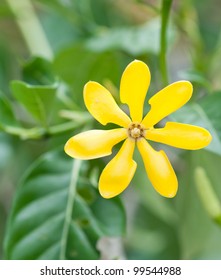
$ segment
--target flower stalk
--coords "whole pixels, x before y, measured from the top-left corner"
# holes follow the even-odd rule
[[[161,24],[160,43],[160,68],[163,82],[163,86],[165,86],[169,83],[167,67],[166,55],[167,49],[167,30],[169,18],[170,11],[172,3],[172,0],[162,0],[162,7]]]
[[[70,183],[69,187],[68,200],[67,205],[63,230],[61,240],[60,260],[65,260],[66,258],[67,243],[70,225],[71,224],[73,208],[76,195],[77,183],[79,178],[82,161],[80,160],[74,160],[73,162],[73,166],[72,170]]]

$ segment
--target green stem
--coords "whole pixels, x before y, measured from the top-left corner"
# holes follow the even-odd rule
[[[38,127],[36,127],[28,129],[20,127],[6,126],[5,126],[1,129],[4,131],[8,133],[9,134],[14,135],[19,137],[23,140],[32,139],[39,139],[43,138],[46,134],[47,132],[44,128]]]
[[[162,0],[162,8],[161,25],[160,44],[160,67],[163,83],[164,86],[168,85],[168,75],[166,58],[167,46],[167,31],[169,16],[170,11],[172,3],[172,0]]]
[[[73,208],[76,195],[77,184],[80,172],[80,170],[82,162],[81,160],[74,160],[73,165],[71,176],[71,181],[70,181],[68,197],[67,205],[63,230],[61,240],[61,245],[60,258],[61,260],[65,260],[66,259],[67,241],[69,232],[69,228],[71,223],[72,217]]]
[[[43,29],[30,0],[6,0],[9,6],[15,17],[18,26],[23,36],[31,55],[34,56],[42,56],[50,60],[53,58],[53,52],[46,37]]]
[[[72,130],[84,124],[88,121],[86,120],[82,120],[82,122],[75,122],[71,121],[56,125],[50,127],[46,129],[41,127],[27,128],[18,127],[8,126],[1,127],[1,129],[9,134],[14,135],[19,137],[23,140],[34,139],[32,140],[42,139],[46,136],[50,136],[59,134],[67,132]]]

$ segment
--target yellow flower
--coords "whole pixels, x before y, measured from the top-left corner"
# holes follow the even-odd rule
[[[113,146],[121,141],[125,140],[117,155],[109,162],[102,172],[99,181],[99,190],[101,195],[105,198],[111,198],[123,192],[128,186],[134,175],[137,165],[133,158],[134,149],[136,144],[143,159],[147,175],[157,192],[166,197],[175,197],[178,186],[177,178],[168,158],[164,151],[155,151],[146,140],[151,140],[173,146],[179,148],[193,150],[202,148],[208,145],[212,138],[210,134],[206,129],[196,126],[174,122],[167,122],[164,128],[153,128],[158,122],[184,105],[190,98],[192,94],[192,86],[190,82],[186,81],[180,81],[173,83],[166,87],[150,98],[149,103],[152,106],[147,114],[143,119],[143,105],[150,82],[150,72],[148,66],[141,61],[135,60],[127,66],[122,76],[120,86],[120,98],[122,103],[126,103],[129,107],[131,118],[119,108],[109,91],[97,82],[89,81],[84,88],[84,101],[87,108],[94,118],[102,124],[113,123],[122,127],[120,128],[105,130],[92,130],[81,133],[69,139],[65,146],[65,152],[71,157],[85,160],[103,157],[111,154]]]

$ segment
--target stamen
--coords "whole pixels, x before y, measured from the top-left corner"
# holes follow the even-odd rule
[[[142,125],[138,123],[132,123],[129,127],[128,129],[128,133],[130,137],[136,140],[141,137],[144,137],[144,129]]]

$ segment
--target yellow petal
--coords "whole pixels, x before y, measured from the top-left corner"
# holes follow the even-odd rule
[[[133,177],[137,166],[136,162],[132,158],[135,145],[135,141],[128,138],[125,141],[117,155],[110,161],[104,169],[100,177],[99,184],[99,190],[101,195],[105,198],[111,198],[119,194],[125,190],[129,184]]]
[[[145,137],[147,139],[173,146],[179,148],[193,150],[200,149],[206,146],[211,142],[212,138],[211,134],[205,129],[200,127],[187,124],[178,123],[174,122],[167,122],[164,128],[147,130]]]
[[[85,85],[84,90],[84,101],[86,106],[88,110],[93,116],[96,120],[98,120],[101,124],[105,125],[108,123],[114,123],[124,127],[126,127],[130,124],[131,120],[130,119],[119,107],[116,103],[110,92],[104,87],[98,83],[96,82],[90,81]]]
[[[92,159],[101,157],[109,155],[112,153],[112,147],[116,144],[123,140],[127,137],[127,133],[126,129],[122,128],[116,128],[118,129],[106,130],[92,130],[80,133],[73,137],[68,140],[64,148],[66,153],[70,156],[74,158],[81,159]]]
[[[180,81],[173,83],[163,89],[157,93],[149,100],[149,104],[151,105],[151,108],[143,120],[142,123],[146,128],[152,127],[153,126],[165,117],[172,113],[181,107],[191,98],[193,89],[191,83],[187,81]]]
[[[130,112],[131,117],[134,122],[141,122],[143,115],[143,108],[144,102],[148,88],[150,83],[150,79],[151,75],[148,67],[145,63],[141,61],[135,60],[128,65],[125,70],[122,76],[120,86],[120,93],[121,103],[125,103],[129,106]]]
[[[156,151],[150,146],[146,140],[142,138],[137,142],[138,148],[140,152],[143,159],[146,171],[150,181],[158,193],[159,192],[162,196],[170,198],[175,196],[178,188],[178,184],[176,175],[171,165],[169,160],[164,151]]]

